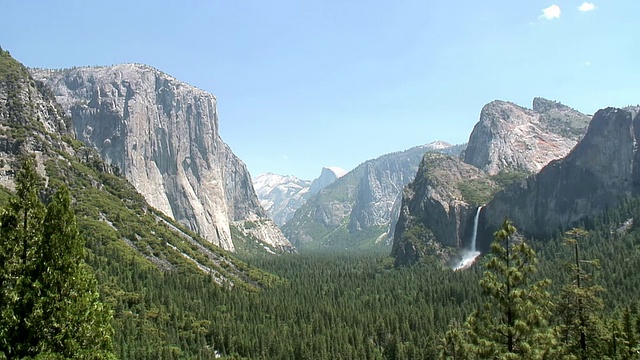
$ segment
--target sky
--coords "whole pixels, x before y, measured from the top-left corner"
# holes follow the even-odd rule
[[[459,0],[335,1],[252,0],[110,1],[23,1],[5,1],[0,22],[0,45],[28,67],[53,68],[101,65],[135,62],[149,64],[181,80],[216,95],[221,137],[247,165],[253,178],[266,171],[310,180],[319,176],[322,166],[337,166],[350,170],[370,158],[439,140],[455,144],[466,142],[485,104],[496,99],[507,100],[529,108],[535,96],[556,100],[590,115],[607,105],[620,107],[640,103],[640,20],[640,1],[624,0],[563,1],[511,0],[463,1]]]

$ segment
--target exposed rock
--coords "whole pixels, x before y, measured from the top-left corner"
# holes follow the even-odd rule
[[[186,84],[149,66],[137,64],[125,64],[106,67],[77,68],[63,71],[33,70],[32,74],[52,88],[58,100],[73,119],[77,138],[100,152],[105,162],[117,166],[120,170],[151,205],[197,232],[210,241],[228,250],[234,251],[229,222],[261,219],[266,216],[255,195],[246,167],[219,137],[215,96]],[[282,240],[278,239],[262,238],[265,243],[277,243]],[[273,227],[273,233],[278,232],[273,222],[267,222],[265,226]]]
[[[496,186],[484,172],[454,157],[442,154],[432,153],[426,153],[423,159],[414,181],[404,188],[402,205],[394,236],[392,254],[396,259],[396,264],[405,265],[417,262],[423,257],[430,254],[442,257],[447,253],[442,247],[459,249],[467,245],[469,232],[477,206],[470,204],[466,194],[461,189],[463,184],[474,184],[479,190],[486,189],[490,191]]]
[[[267,212],[269,216],[277,225],[282,226],[290,219],[298,208],[303,205],[310,195],[309,190],[312,181],[298,179],[296,176],[286,176],[269,173],[264,173],[255,178],[254,183],[254,187],[261,204]]]
[[[244,236],[253,238],[261,241],[264,249],[268,252],[273,254],[274,251],[290,253],[295,253],[296,250],[271,219],[259,219],[261,220],[238,222],[236,224],[239,230],[243,232]],[[260,239],[271,239],[268,244]]]
[[[536,173],[552,160],[564,157],[575,145],[579,141],[586,129],[590,118],[560,103],[536,97],[533,102],[533,110],[524,108],[510,102],[494,101],[484,106],[481,112],[479,121],[475,126],[470,136],[467,148],[464,155],[464,161],[481,169],[491,175],[495,175],[502,170],[516,170],[531,173]]]
[[[496,195],[483,211],[483,232],[479,234],[479,241],[487,248],[491,233],[507,215],[514,223],[526,236],[541,238],[546,237],[553,232],[571,227],[588,216],[596,214],[638,193],[640,182],[640,164],[637,143],[640,133],[640,117],[636,116],[634,121],[631,112],[613,108],[608,108],[599,111],[595,114],[587,132],[583,139],[566,158],[552,162],[538,173],[519,184],[514,184]]]
[[[423,155],[435,147],[437,151],[449,151],[452,147],[445,147],[441,141],[435,145],[430,144],[413,148],[406,151],[384,155],[376,159],[363,163],[308,200],[306,204],[296,211],[293,217],[283,228],[284,233],[296,246],[311,247],[359,248],[374,246],[374,243],[389,244],[383,241],[392,233],[391,225],[395,223],[400,208],[402,188],[414,178]]]
[[[44,164],[48,157],[48,148],[62,150],[73,155],[74,150],[59,138],[73,136],[70,119],[64,116],[64,112],[49,89],[31,77],[27,68],[11,57],[9,53],[0,48],[0,185],[14,190],[14,176],[18,158],[23,154],[33,154],[37,161],[36,171],[47,181]]]
[[[565,156],[583,136],[589,121],[588,117],[560,103],[536,97],[533,101],[533,109],[526,109],[510,102],[494,101],[483,107],[479,120],[470,136],[468,145],[462,157],[467,165],[461,165],[455,158],[438,158],[431,154],[426,155],[416,180],[408,186],[404,193],[402,208],[394,237],[393,253],[399,265],[412,263],[427,255],[433,255],[443,258],[447,257],[466,246],[463,242],[470,238],[470,223],[477,207],[489,201],[499,189],[514,181],[519,183],[525,174],[536,173],[551,161]],[[497,222],[505,219],[496,217]]]
[[[338,167],[324,167],[319,177],[313,181],[301,180],[293,176],[285,176],[268,173],[260,175],[254,180],[254,186],[261,204],[267,212],[270,218],[274,220],[280,227],[292,218],[296,210],[302,206],[310,196],[314,195],[346,174],[346,171]]]
[[[339,178],[343,176],[348,172],[338,167],[324,167],[321,172],[321,175],[317,179],[313,180],[312,184],[310,185],[309,192],[310,195],[314,195],[334,182]]]

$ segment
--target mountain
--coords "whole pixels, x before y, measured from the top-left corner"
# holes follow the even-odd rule
[[[197,275],[209,274],[215,283],[254,288],[267,278],[257,272],[249,274],[249,267],[155,209],[123,178],[113,174],[113,168],[103,161],[97,153],[74,138],[72,119],[66,116],[51,90],[41,82],[31,77],[27,69],[11,57],[8,52],[0,50],[0,186],[0,202],[6,205],[6,198],[14,187],[14,178],[16,171],[25,157],[35,158],[37,165],[36,169],[47,187],[40,192],[45,199],[56,188],[65,184],[71,191],[81,233],[87,239],[90,253],[88,257],[96,267],[111,266],[119,271],[126,268],[130,274],[136,266],[163,272],[178,270]]]
[[[318,178],[312,181],[298,179],[296,176],[286,176],[269,173],[259,175],[253,183],[258,199],[270,218],[279,226],[283,226],[286,222],[292,218],[295,211],[303,205],[309,197],[316,194],[322,189],[329,185],[339,178],[346,174],[346,171],[338,167],[325,167]]]
[[[598,111],[593,117],[586,134],[580,143],[564,158],[551,162],[537,174],[510,186],[497,194],[486,206],[482,213],[482,225],[478,240],[486,249],[491,230],[507,215],[514,223],[525,235],[536,238],[544,238],[555,232],[579,225],[583,221],[623,202],[640,193],[640,154],[636,146],[640,138],[640,116],[628,110],[608,108]]]
[[[321,172],[321,175],[312,182],[309,189],[309,195],[315,195],[321,190],[328,186],[347,173],[346,171],[338,167],[324,167]]]
[[[53,90],[57,100],[71,118],[77,138],[100,154],[105,163],[123,174],[153,207],[199,234],[214,244],[233,252],[237,245],[232,240],[232,227],[237,227],[244,235],[253,237],[272,250],[289,251],[293,248],[274,223],[268,219],[257,198],[246,166],[232,152],[219,136],[216,98],[211,94],[184,83],[152,67],[139,64],[124,64],[104,67],[85,67],[62,70],[32,69],[32,75]]]
[[[115,167],[106,163],[96,151],[76,139],[72,120],[57,102],[52,91],[31,76],[26,68],[0,48],[0,208],[5,209],[14,193],[16,172],[27,157],[35,160],[37,173],[41,176],[39,198],[48,203],[54,191],[64,184],[70,191],[79,232],[86,244],[83,250],[88,269],[94,274],[104,309],[114,314],[111,322],[114,332],[100,332],[95,335],[112,337],[117,357],[135,359],[181,357],[211,359],[220,357],[221,343],[216,339],[204,336],[204,332],[236,334],[227,327],[219,332],[211,324],[228,324],[229,317],[220,304],[231,294],[254,294],[261,289],[282,283],[279,278],[239,260],[233,255],[201,237],[150,205],[124,177],[116,175]],[[69,326],[67,316],[60,316],[56,324],[46,324],[53,330]],[[0,261],[3,278],[11,277],[12,264]],[[21,293],[2,286],[3,298]],[[233,226],[234,240],[242,238],[237,228]],[[42,292],[42,286],[29,286],[30,291]],[[232,300],[226,300],[229,308],[238,304]],[[32,248],[29,253],[38,253],[40,249]],[[47,351],[38,344],[34,349]],[[2,223],[4,229],[12,226],[7,223]],[[14,319],[25,318],[20,313]],[[199,340],[193,341],[195,333]]]
[[[430,154],[426,156],[415,181],[406,188],[402,202],[402,209],[396,229],[392,251],[398,265],[414,263],[427,254],[436,255],[445,260],[452,259],[456,252],[468,245],[472,230],[470,225],[478,207],[489,202],[498,191],[513,183],[520,183],[527,175],[536,173],[551,161],[564,157],[583,136],[589,123],[589,117],[560,103],[536,97],[531,110],[506,101],[494,101],[484,106],[480,114],[480,118],[470,135],[468,144],[460,159],[451,158],[435,158]]]
[[[423,155],[429,151],[447,151],[453,147],[443,147],[442,141],[382,156],[365,162],[320,191],[296,211],[292,219],[287,222],[283,228],[285,235],[298,247],[304,249],[356,249],[368,248],[378,245],[387,245],[386,240],[399,211],[402,188],[414,178]],[[461,147],[454,147],[461,152]]]
[[[424,155],[415,179],[404,188],[401,208],[395,231],[395,235],[391,254],[396,260],[396,264],[406,265],[418,262],[420,258],[430,255],[436,255],[446,261],[450,260],[454,254],[450,249],[460,249],[469,245],[468,236],[476,206],[472,203],[478,202],[478,192],[485,198],[497,189],[497,184],[483,171],[452,156],[430,152]]]
[[[266,211],[268,215],[277,225],[282,226],[292,217],[296,209],[303,205],[309,196],[309,188],[311,185],[311,181],[298,179],[296,176],[286,176],[269,173],[259,175],[255,178],[253,184],[261,204]]]
[[[494,175],[505,169],[522,171],[528,173],[535,173],[552,160],[560,158],[569,153],[585,132],[589,122],[590,117],[560,103],[536,97],[533,101],[533,109],[528,109],[509,102],[501,101],[494,101],[484,106],[481,112],[479,121],[475,126],[469,138],[468,145],[463,158],[465,162],[483,170],[490,175]]]

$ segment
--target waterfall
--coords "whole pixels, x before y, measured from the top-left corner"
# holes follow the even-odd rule
[[[467,268],[471,266],[475,260],[481,253],[477,250],[477,242],[476,244],[477,236],[477,231],[480,213],[483,206],[479,206],[477,210],[474,218],[474,222],[471,240],[469,248],[464,250],[461,255],[462,259],[453,269],[456,270],[462,270]]]
[[[472,235],[470,250],[475,252],[476,250],[477,252],[477,247],[476,243],[477,235],[478,222],[480,213],[483,206],[479,206],[476,213],[474,220],[474,225]]]

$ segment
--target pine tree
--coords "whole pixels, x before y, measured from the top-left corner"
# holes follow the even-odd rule
[[[563,320],[560,329],[561,340],[565,346],[564,352],[565,357],[574,356],[580,359],[594,359],[604,352],[606,347],[605,332],[600,315],[604,307],[603,301],[598,294],[604,289],[592,283],[592,276],[585,271],[586,266],[598,267],[597,261],[581,259],[580,250],[580,241],[586,237],[589,233],[582,229],[572,229],[566,233],[565,243],[572,247],[574,258],[569,265],[571,281],[563,287],[558,307],[558,312]]]
[[[0,234],[0,286],[0,353],[10,359],[28,357],[52,358],[101,359],[114,357],[111,351],[111,337],[110,314],[101,304],[95,278],[89,268],[84,262],[84,243],[80,236],[72,209],[69,191],[63,187],[54,194],[46,210],[39,198],[39,181],[33,162],[29,160],[24,162],[16,178],[16,195],[1,215]]]
[[[38,196],[38,187],[39,179],[31,160],[24,160],[24,165],[16,177],[16,196],[11,199],[7,207],[0,215],[0,253],[2,257],[0,275],[0,348],[8,358],[25,356],[33,353],[36,344],[29,326],[28,318],[33,311],[37,297],[37,285],[34,280],[36,257],[36,250],[41,246],[42,220],[45,210]]]
[[[458,358],[465,359],[540,359],[552,357],[556,347],[553,331],[549,325],[550,311],[550,296],[546,289],[549,284],[548,279],[532,282],[532,277],[537,269],[537,259],[535,253],[523,240],[516,237],[516,229],[509,220],[505,220],[501,228],[494,235],[495,239],[491,246],[492,254],[486,264],[486,270],[480,283],[484,294],[489,297],[487,302],[470,316],[464,328],[452,328],[447,335],[445,344],[449,344],[449,350],[441,352],[441,357],[448,359]],[[453,356],[454,345],[457,355]]]

